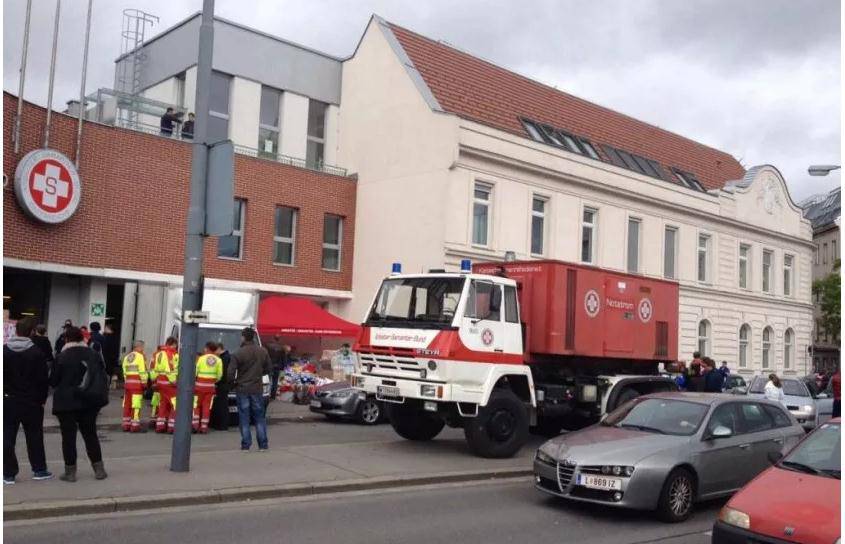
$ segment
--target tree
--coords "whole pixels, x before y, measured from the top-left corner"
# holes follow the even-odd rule
[[[830,332],[835,340],[838,339],[838,335],[841,328],[841,274],[840,270],[841,262],[838,258],[834,264],[833,272],[825,278],[817,280],[813,283],[813,294],[818,296],[821,313],[821,324],[825,331]]]

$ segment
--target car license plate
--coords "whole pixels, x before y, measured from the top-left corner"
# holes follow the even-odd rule
[[[310,406],[316,408],[321,408],[321,401],[317,400],[311,400],[310,402]]]
[[[400,398],[400,390],[398,387],[390,386],[377,386],[377,397],[382,398]]]
[[[622,479],[595,475],[583,474],[579,474],[576,483],[581,486],[594,489],[618,491],[621,490]]]

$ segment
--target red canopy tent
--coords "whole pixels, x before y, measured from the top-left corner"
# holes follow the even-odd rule
[[[257,330],[260,335],[340,337],[356,338],[360,331],[360,326],[346,321],[324,310],[310,299],[279,295],[270,295],[263,298],[259,304]]]

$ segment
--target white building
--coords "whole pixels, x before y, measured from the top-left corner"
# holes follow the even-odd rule
[[[446,267],[454,270],[460,259],[501,260],[507,250],[521,258],[552,258],[673,279],[680,283],[680,357],[689,360],[696,349],[743,372],[803,373],[808,367],[807,347],[811,342],[812,320],[811,289],[812,229],[792,200],[779,170],[767,165],[746,170],[730,155],[556,90],[374,17],[352,56],[343,65],[338,162],[359,176],[351,320],[364,316],[379,282],[395,261],[407,272]]]

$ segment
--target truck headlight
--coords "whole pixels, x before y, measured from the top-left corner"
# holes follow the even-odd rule
[[[437,397],[437,390],[436,386],[424,384],[420,386],[420,392],[421,396],[426,397]]]
[[[598,387],[595,385],[581,385],[581,399],[579,399],[583,402],[596,402],[598,397]]]
[[[743,529],[750,529],[750,516],[743,512],[729,507],[725,507],[720,511],[719,518],[724,523]]]

